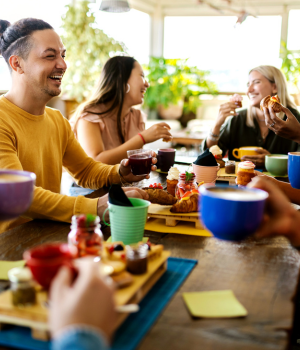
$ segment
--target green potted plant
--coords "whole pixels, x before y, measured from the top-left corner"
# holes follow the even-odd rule
[[[63,84],[62,89],[67,99],[74,100],[80,102],[89,95],[100,75],[103,64],[113,55],[124,51],[124,45],[107,36],[102,30],[98,29],[94,14],[89,7],[89,0],[78,1],[73,5],[67,5],[68,10],[63,17],[62,26],[63,32],[62,39],[67,51],[66,59],[68,66],[67,71],[63,80]]]
[[[183,113],[196,113],[197,108],[201,103],[199,97],[201,94],[216,93],[216,84],[206,79],[210,72],[200,70],[196,67],[191,67],[187,65],[187,59],[168,59],[160,57],[150,57],[149,64],[144,66],[145,71],[150,85],[145,96],[144,106],[152,110],[157,110],[162,118],[171,119],[176,119],[181,117]]]
[[[294,89],[294,94],[295,101],[297,105],[300,105],[300,91],[299,87],[300,75],[300,60],[299,53],[292,52],[292,51],[287,49],[287,45],[283,40],[281,43],[281,51],[282,64],[281,69],[284,74],[285,74],[287,81],[292,85],[291,87],[293,91]]]

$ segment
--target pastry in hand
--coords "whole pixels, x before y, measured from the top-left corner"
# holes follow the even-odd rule
[[[254,170],[255,166],[252,162],[248,161],[243,162],[239,163],[238,167],[237,176],[236,182],[238,185],[245,186],[250,182],[252,178],[256,176],[255,172]]]
[[[154,204],[169,205],[173,205],[175,202],[176,204],[176,198],[167,192],[161,189],[154,188],[142,188],[148,193],[149,197],[149,201]]]
[[[282,105],[281,105],[279,97],[276,95],[271,97],[270,95],[262,99],[260,103],[260,110],[261,108],[262,112],[264,107],[268,108],[271,107],[274,112],[274,113],[278,113],[282,111]]]
[[[173,196],[175,197],[175,190],[177,183],[178,185],[179,173],[180,173],[177,167],[171,167],[168,172],[167,179],[167,192]]]
[[[236,104],[237,108],[241,108],[242,106],[242,102],[243,98],[242,96],[238,94],[235,94],[229,98],[230,102],[234,102]]]
[[[186,192],[184,196],[173,205],[170,210],[173,213],[182,213],[197,212],[199,208],[198,202],[199,200],[199,194],[197,190],[193,190],[189,192]]]

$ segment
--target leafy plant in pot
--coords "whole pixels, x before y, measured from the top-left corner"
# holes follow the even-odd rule
[[[190,67],[187,63],[187,59],[168,59],[160,57],[150,57],[149,64],[144,67],[150,86],[147,90],[145,97],[144,107],[147,107],[151,110],[157,110],[162,118],[169,119],[177,119],[181,117],[183,113],[187,113],[191,112],[195,114],[198,107],[201,103],[199,97],[201,94],[216,93],[217,89],[215,84],[207,79],[209,72],[200,70],[196,67]]]

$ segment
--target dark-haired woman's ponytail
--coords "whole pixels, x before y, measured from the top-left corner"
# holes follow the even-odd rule
[[[10,26],[10,22],[5,20],[1,20],[0,18],[0,55],[2,50],[1,49],[2,44],[1,46],[1,44],[3,40],[2,34],[3,34],[6,29]]]

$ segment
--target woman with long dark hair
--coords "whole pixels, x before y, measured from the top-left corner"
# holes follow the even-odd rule
[[[167,141],[172,139],[169,125],[163,122],[154,125],[145,131],[146,116],[139,110],[131,107],[143,103],[145,93],[149,85],[145,79],[143,70],[140,64],[132,57],[117,56],[108,60],[105,64],[102,71],[99,82],[93,95],[86,101],[79,106],[71,120],[72,128],[78,140],[83,148],[89,156],[98,161],[108,164],[118,164],[122,159],[127,157],[127,150],[142,148],[146,144],[162,138]]]

